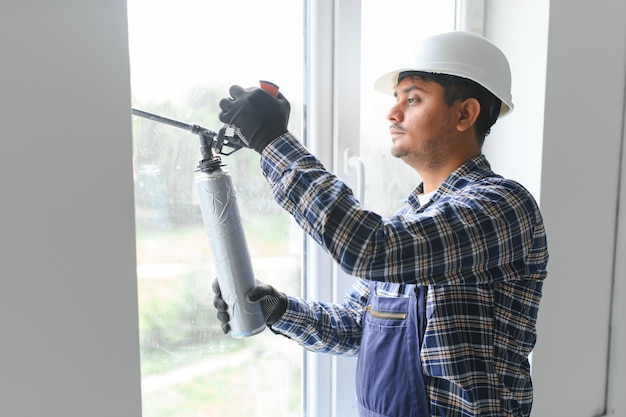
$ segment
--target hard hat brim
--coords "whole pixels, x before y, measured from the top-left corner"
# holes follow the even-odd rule
[[[409,68],[405,67],[387,73],[378,78],[374,83],[374,89],[382,93],[390,95],[394,95],[394,91],[397,84],[399,75],[403,72],[413,71],[411,72],[420,71],[428,73],[451,75],[463,78],[468,78],[463,76],[463,74],[458,74],[448,69],[438,71],[430,69],[428,70],[422,70],[414,68]],[[501,111],[498,117],[502,117],[510,113],[514,107],[513,103],[509,100],[504,101],[501,97],[497,97],[502,101]]]

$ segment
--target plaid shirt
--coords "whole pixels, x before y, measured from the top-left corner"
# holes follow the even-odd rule
[[[414,290],[413,284],[427,286],[427,324],[421,351],[421,360],[432,416],[528,416],[532,405],[532,387],[528,357],[536,341],[535,326],[548,257],[545,232],[541,214],[531,194],[520,185],[493,173],[484,156],[477,156],[454,171],[439,188],[428,203],[421,207],[417,197],[423,190],[421,185],[409,196],[406,206],[391,218],[384,218],[362,207],[345,184],[331,173],[289,133],[269,145],[263,152],[261,166],[277,202],[288,211],[312,238],[329,252],[344,270],[357,278],[342,304],[315,302],[290,297],[287,311],[271,329],[291,338],[310,350],[335,354],[358,355],[361,330],[361,318],[369,296],[368,280],[377,281],[377,293],[400,296]]]

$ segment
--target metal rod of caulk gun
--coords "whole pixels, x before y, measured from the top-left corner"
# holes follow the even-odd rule
[[[148,119],[158,122],[166,124],[186,130],[190,131],[192,133],[196,134],[202,131],[206,131],[211,133],[215,136],[215,133],[208,129],[202,127],[198,125],[192,125],[188,124],[161,116],[144,111],[133,108],[132,110],[132,114]]]
[[[186,130],[192,131],[193,126],[188,124],[171,119],[154,114],[133,108],[132,110],[132,114],[148,119],[158,122],[166,124]]]

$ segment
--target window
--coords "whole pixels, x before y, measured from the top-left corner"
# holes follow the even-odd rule
[[[137,249],[143,408],[143,417],[188,416],[301,416],[302,392],[301,385],[302,351],[300,347],[267,331],[250,338],[238,339],[223,335],[215,315],[211,285],[216,275],[194,188],[193,175],[200,155],[198,137],[185,130],[134,116],[133,122]],[[256,85],[259,77],[280,82],[292,105],[291,129],[299,133],[303,80],[303,4],[292,0],[234,0],[229,2],[128,0],[132,98],[132,107],[179,121],[219,130],[218,102],[231,84]],[[260,171],[257,153],[244,150],[222,158],[234,182],[256,278],[293,294],[300,294],[302,236],[286,214],[274,203]]]

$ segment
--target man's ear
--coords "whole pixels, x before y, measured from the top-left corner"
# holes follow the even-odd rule
[[[473,98],[468,98],[460,103],[460,109],[459,118],[457,124],[457,129],[460,131],[465,131],[471,128],[476,122],[481,110],[481,106],[477,99]]]

